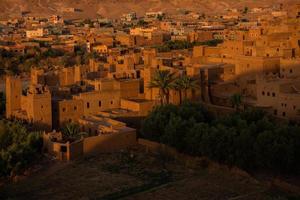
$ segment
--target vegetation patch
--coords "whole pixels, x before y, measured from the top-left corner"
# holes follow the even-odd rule
[[[189,49],[194,47],[195,46],[205,45],[214,47],[221,43],[223,43],[223,40],[215,39],[214,40],[210,40],[202,42],[197,42],[179,41],[170,41],[166,42],[162,45],[160,46],[156,46],[156,48],[158,51],[159,52],[168,52],[172,50],[176,50]]]
[[[19,122],[12,122],[4,120],[0,120],[0,151],[1,149],[0,156],[0,176],[13,176],[19,174],[37,159],[41,156],[42,142],[41,134],[37,132],[28,132],[26,128]]]
[[[259,110],[250,109],[243,111],[238,110],[234,113],[230,115],[221,117],[214,117],[200,104],[186,102],[179,106],[171,105],[165,105],[156,107],[144,121],[141,132],[143,137],[169,145],[182,152],[197,156],[205,156],[213,160],[230,165],[234,165],[247,170],[264,169],[274,170],[273,171],[299,174],[300,166],[300,126],[288,123],[277,123],[267,116],[263,111]]]

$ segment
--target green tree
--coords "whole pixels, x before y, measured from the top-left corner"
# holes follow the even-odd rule
[[[147,22],[142,19],[138,21],[137,24],[139,26],[143,26],[141,27],[148,25],[148,22]]]
[[[172,89],[173,89],[179,93],[179,102],[181,105],[182,101],[182,92],[184,87],[182,81],[182,79],[181,78],[177,78],[172,85]]]
[[[237,94],[232,95],[230,99],[232,106],[238,111],[242,103],[242,98],[241,94],[237,93]]]
[[[4,176],[11,175],[19,174],[19,173],[33,162],[39,157],[41,156],[42,143],[41,134],[37,132],[28,132],[25,127],[21,123],[17,121],[13,122],[2,120],[0,122],[0,175]]]
[[[162,105],[165,104],[169,104],[169,99],[170,91],[172,88],[173,83],[175,80],[175,73],[172,73],[168,70],[157,70],[153,78],[150,82],[148,86],[150,88],[158,88],[159,90],[160,101]]]
[[[184,96],[184,100],[188,99],[187,98],[187,94],[188,90],[193,90],[199,88],[199,83],[197,79],[194,79],[186,75],[185,75],[181,77],[180,76],[180,81],[181,83]]]
[[[204,135],[208,135],[210,130],[210,128],[208,124],[206,123],[197,123],[189,129],[184,139],[186,144],[187,144],[185,149],[186,151],[187,152],[193,155],[202,156],[203,156],[203,152],[202,150],[203,146],[201,146],[201,142],[203,139]]]
[[[165,128],[165,126],[169,121],[171,115],[176,114],[178,113],[178,109],[179,108],[174,105],[170,104],[166,105],[162,105],[155,107],[152,111],[143,122],[142,125],[141,131],[143,137],[149,139],[157,141],[159,141],[161,136],[164,132]]]

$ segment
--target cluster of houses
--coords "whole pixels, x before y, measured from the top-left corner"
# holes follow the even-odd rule
[[[87,64],[78,64],[73,66],[50,68],[39,66],[31,69],[29,86],[25,89],[19,76],[6,76],[6,117],[24,120],[45,131],[44,138],[45,147],[62,159],[71,159],[97,150],[101,151],[124,147],[135,142],[136,131],[120,121],[130,117],[145,117],[155,106],[160,104],[161,93],[159,88],[150,88],[149,84],[159,70],[167,70],[179,77],[184,75],[199,80],[199,87],[187,89],[186,99],[224,107],[232,107],[231,96],[240,94],[244,106],[261,108],[278,118],[298,121],[300,117],[300,4],[287,7],[280,5],[271,7],[240,10],[227,10],[220,16],[207,16],[202,14],[189,12],[169,15],[162,12],[149,12],[141,19],[134,12],[122,15],[119,20],[100,19],[90,20],[64,20],[59,16],[52,16],[47,19],[25,16],[20,19],[1,21],[0,32],[1,48],[14,54],[22,55],[35,49],[45,50],[50,49],[57,49],[65,53],[73,53],[78,46],[88,53],[98,54],[98,57],[90,57]],[[87,132],[89,136],[71,144],[62,140],[61,132],[55,132],[71,122],[79,123],[81,131]],[[170,41],[194,44],[192,48],[182,48],[160,52],[157,46],[162,46]],[[171,90],[169,100],[173,104],[179,104],[181,100],[180,91]],[[221,44],[214,46],[198,44],[221,39]]]

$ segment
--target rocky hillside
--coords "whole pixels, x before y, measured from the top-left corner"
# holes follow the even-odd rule
[[[0,18],[5,18],[15,16],[20,16],[22,12],[28,12],[32,15],[38,15],[45,16],[51,14],[60,14],[67,18],[80,18],[95,17],[99,15],[106,17],[110,17],[114,18],[119,16],[123,13],[134,11],[141,15],[148,11],[160,11],[175,12],[179,9],[184,9],[205,12],[221,12],[228,8],[242,8],[245,6],[251,7],[269,5],[273,5],[282,2],[286,4],[289,3],[296,2],[299,0],[0,0]]]

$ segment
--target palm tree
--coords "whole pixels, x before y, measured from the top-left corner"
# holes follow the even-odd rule
[[[182,95],[183,87],[183,83],[181,78],[177,78],[173,83],[172,88],[175,90],[179,92],[179,101],[181,105],[182,102]]]
[[[80,129],[78,124],[74,123],[71,123],[73,122],[67,124],[63,127],[62,131],[63,137],[65,140],[69,140],[74,141],[79,139],[86,135],[88,135],[84,132],[80,132]]]
[[[168,70],[157,70],[153,78],[150,82],[148,86],[150,88],[157,88],[159,89],[159,93],[161,104],[165,104],[164,103],[168,104],[169,102],[170,89],[172,89],[172,83],[174,82],[175,78],[175,73],[172,73]]]
[[[200,85],[199,84],[198,80],[186,75],[185,75],[181,77],[180,77],[182,88],[182,89],[184,93],[184,100],[188,99],[187,98],[187,91],[191,89],[193,90],[194,89],[199,88]]]
[[[235,111],[238,111],[240,107],[240,106],[242,103],[242,98],[241,94],[237,93],[233,95],[232,95],[230,99],[231,101],[232,106],[237,110]]]

